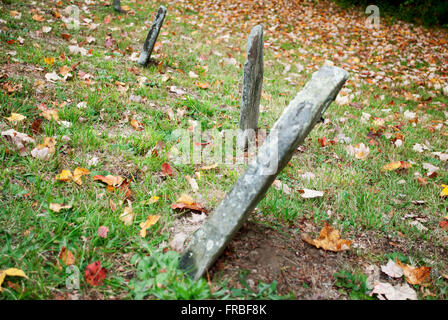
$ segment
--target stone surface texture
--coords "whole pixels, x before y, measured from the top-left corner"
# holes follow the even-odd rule
[[[243,148],[247,148],[248,138],[245,134],[245,130],[250,129],[256,130],[259,116],[259,107],[261,95],[264,69],[264,43],[263,28],[261,25],[257,25],[251,31],[248,40],[246,61],[244,65],[241,104],[239,126],[242,135],[240,138],[240,143],[244,143]]]
[[[330,104],[336,97],[340,89],[348,78],[348,73],[342,69],[330,66],[324,66],[313,74],[312,78],[290,103],[274,125],[269,135],[261,147],[257,155],[248,166],[246,170],[223,200],[199,230],[194,233],[181,257],[179,267],[184,270],[195,279],[199,279],[220,255],[234,235],[247,219],[249,215],[255,208],[275,179],[277,175],[289,161],[298,147],[304,140]]]
[[[119,11],[117,12],[121,12],[121,9],[120,0],[114,0],[114,10]]]
[[[151,26],[142,49],[138,62],[138,64],[142,65],[146,65],[149,61],[150,57],[158,36],[165,17],[167,9],[163,6],[160,6],[157,12],[156,18]]]

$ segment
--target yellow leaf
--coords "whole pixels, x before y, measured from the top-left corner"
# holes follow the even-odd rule
[[[2,290],[1,286],[6,276],[16,276],[28,278],[22,270],[15,268],[11,268],[4,270],[0,270],[0,292],[2,292]]]
[[[52,211],[56,212],[60,212],[63,209],[68,209],[72,208],[72,205],[64,205],[57,203],[50,203],[49,207]]]
[[[132,9],[127,5],[122,5],[121,8],[123,11],[129,11]]]
[[[399,161],[394,161],[396,162],[392,162],[384,166],[383,166],[381,170],[384,171],[392,171],[397,169],[401,167],[401,162]]]
[[[317,248],[321,248],[325,250],[328,250],[336,252],[350,249],[352,241],[340,239],[339,231],[334,229],[329,225],[325,222],[318,239],[312,239],[308,234],[304,233],[302,235],[302,239],[308,243],[315,246]]]
[[[53,65],[55,60],[54,57],[44,57],[44,62],[49,65]]]
[[[70,170],[64,170],[66,169],[62,170],[60,174],[58,175],[57,175],[55,179],[58,181],[64,181],[66,182],[73,178],[72,173],[71,174]]]
[[[143,204],[152,204],[158,201],[159,199],[159,197],[157,196],[152,196],[151,198],[145,201],[143,201]]]
[[[9,117],[5,117],[5,120],[6,118],[9,122],[13,122],[15,123],[23,121],[26,117],[20,114],[16,113],[11,113],[11,116]]]
[[[448,196],[448,185],[446,185],[442,184],[443,189],[442,190],[440,196],[444,197],[447,196]],[[448,218],[448,215],[447,216]]]
[[[145,237],[147,232],[146,232],[148,228],[157,223],[160,218],[160,215],[149,215],[146,221],[141,223],[140,224],[141,229],[139,235],[144,238]]]
[[[134,119],[133,118],[130,122],[132,127],[136,130],[139,131],[144,130],[144,125],[140,122]]]
[[[130,207],[126,207],[124,210],[124,212],[120,215],[119,219],[125,223],[123,224],[130,226],[133,222],[135,214],[134,213]]]
[[[186,194],[182,194],[177,200],[176,202],[179,203],[183,203],[189,205],[195,204],[194,203],[194,201],[192,197]]]
[[[73,181],[79,185],[82,185],[82,181],[81,178],[83,175],[87,175],[91,173],[90,172],[88,169],[78,167],[74,170],[73,177]]]

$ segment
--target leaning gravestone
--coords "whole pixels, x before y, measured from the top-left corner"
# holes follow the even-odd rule
[[[285,167],[298,147],[304,140],[330,104],[335,98],[348,77],[348,73],[342,69],[330,66],[324,66],[313,74],[311,79],[290,103],[281,116],[274,125],[269,135],[261,147],[257,155],[248,166],[245,172],[237,181],[231,190],[213,213],[199,230],[194,233],[187,247],[182,254],[179,266],[195,279],[199,279],[218,257],[263,197],[279,172]]]
[[[239,128],[241,130],[239,138],[239,146],[244,149],[247,148],[249,141],[249,130],[256,130],[259,116],[259,107],[261,95],[264,69],[264,64],[263,51],[264,45],[263,28],[261,25],[257,25],[251,31],[248,40],[246,61],[244,65],[243,80]]]
[[[156,17],[149,31],[147,36],[142,50],[138,62],[138,64],[142,65],[146,65],[149,61],[150,57],[159,33],[165,17],[167,9],[163,6],[159,6]]]

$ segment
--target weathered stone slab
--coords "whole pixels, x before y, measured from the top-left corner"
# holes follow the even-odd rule
[[[120,2],[120,0],[114,0],[114,10],[118,12],[122,12]]]
[[[257,127],[259,115],[259,107],[261,95],[264,69],[264,46],[263,27],[259,25],[253,27],[248,38],[246,63],[244,64],[242,93],[239,126],[241,132],[238,145],[244,149],[247,148],[249,138],[247,133],[249,129],[255,130]]]
[[[151,54],[155,44],[162,25],[166,14],[167,9],[164,6],[160,6],[157,12],[156,18],[151,26],[147,36],[142,50],[138,62],[138,64],[142,65],[146,65],[149,61]]]
[[[298,147],[304,140],[330,104],[336,97],[340,89],[348,78],[348,73],[338,67],[324,66],[313,74],[312,78],[290,103],[274,125],[269,135],[261,147],[257,155],[248,166],[245,172],[237,181],[231,190],[213,213],[204,224],[192,237],[187,247],[182,254],[179,267],[196,279],[200,278],[219,256],[237,231],[247,219],[248,215],[252,212],[273,182],[278,174],[287,164]]]

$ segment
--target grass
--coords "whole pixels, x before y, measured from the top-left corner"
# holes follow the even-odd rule
[[[15,267],[23,269],[29,279],[6,278],[20,288],[4,284],[0,299],[52,299],[67,292],[66,281],[71,271],[57,267],[58,255],[63,245],[74,253],[80,276],[80,294],[86,298],[218,299],[235,298],[279,298],[275,283],[258,283],[255,292],[241,281],[242,288],[232,288],[225,282],[193,281],[177,269],[178,253],[161,249],[172,237],[170,228],[180,215],[169,207],[182,192],[192,194],[186,175],[194,176],[198,165],[173,165],[174,177],[160,177],[162,163],[170,161],[169,149],[177,143],[170,135],[176,128],[187,128],[196,120],[203,129],[236,129],[238,124],[242,67],[245,57],[246,25],[236,23],[227,40],[218,38],[219,17],[209,17],[190,8],[170,6],[159,40],[161,45],[154,54],[155,63],[143,68],[130,61],[131,50],[138,53],[148,30],[143,22],[152,19],[159,3],[124,1],[135,10],[135,15],[121,15],[98,3],[89,6],[89,17],[100,26],[90,32],[85,25],[78,30],[67,30],[62,21],[45,12],[46,23],[33,20],[32,5],[13,0],[11,4],[2,3],[0,17],[4,32],[0,33],[0,62],[6,73],[0,80],[0,84],[21,84],[22,88],[10,94],[0,90],[0,128],[2,132],[11,128],[31,135],[41,144],[44,137],[56,137],[56,153],[47,161],[19,155],[2,136],[0,147],[0,269]],[[374,243],[388,236],[401,237],[408,245],[398,253],[416,265],[431,265],[437,273],[430,288],[438,299],[447,299],[448,284],[441,275],[448,273],[443,249],[448,241],[446,231],[437,226],[447,213],[447,201],[439,196],[442,184],[448,184],[447,164],[427,152],[421,153],[413,151],[414,144],[430,141],[431,151],[446,152],[447,131],[445,111],[448,98],[437,93],[429,103],[406,98],[405,91],[428,98],[427,89],[415,84],[395,88],[348,81],[345,87],[357,93],[352,102],[362,104],[364,109],[332,103],[325,116],[330,122],[316,126],[304,143],[305,151],[296,154],[277,178],[294,190],[290,196],[272,187],[258,206],[258,212],[276,224],[291,225],[304,217],[320,227],[326,220],[341,229],[344,238],[356,239],[370,231],[375,232],[370,240]],[[313,55],[297,54],[302,45],[267,31],[265,35],[265,70],[259,127],[269,130],[284,108],[325,58],[321,41],[317,40]],[[201,171],[197,196],[210,210],[215,207],[240,175],[243,168],[221,165],[215,170]],[[108,193],[101,183],[93,181],[92,177],[99,174],[119,175],[132,179],[134,222],[128,227],[119,218],[126,205],[122,192]],[[340,131],[352,139],[352,145],[363,142],[370,147],[367,161],[356,160],[347,155],[342,142],[321,147],[317,138],[334,139]],[[43,120],[40,134],[32,133],[31,124],[40,115],[37,106],[42,103],[57,108],[61,120],[69,121],[72,125],[66,128],[54,121]],[[103,286],[91,287],[83,280],[86,266],[97,260],[109,271]],[[55,181],[55,176],[65,169],[73,170],[77,167],[88,168],[91,172],[80,185]],[[68,41],[61,38],[60,33],[69,33],[78,43],[93,35],[97,41],[85,45],[93,55],[70,54]],[[45,80],[45,74],[78,63],[72,80],[51,83]],[[422,164],[426,162],[441,167],[437,176],[424,186],[417,184],[415,174],[425,174]],[[414,161],[408,172],[381,172],[383,165],[396,160]],[[385,263],[392,253],[388,251],[373,254],[367,249],[358,254],[369,263]],[[147,215],[161,215],[161,220],[148,230],[146,238],[139,237],[140,224]],[[325,197],[303,201],[296,190],[305,188],[325,191]],[[424,232],[409,224],[405,214],[416,214],[426,219]],[[5,119],[13,112],[25,115],[27,120],[14,126]],[[404,145],[398,149],[384,133],[404,135]],[[52,202],[71,204],[73,208],[57,213],[48,208]],[[418,113],[419,121],[416,126],[402,117],[405,109]],[[134,131],[127,120],[137,117],[144,125],[144,131]],[[283,72],[284,64],[292,64],[289,72],[298,74],[292,85]],[[119,50],[104,47],[105,39],[110,35],[116,40]],[[47,0],[48,8],[62,11],[70,2],[63,0],[61,6]],[[188,92],[184,99],[168,90],[173,85]],[[106,239],[97,236],[97,228],[103,225],[110,229]],[[78,73],[82,71],[93,75],[93,84],[87,84]],[[156,156],[151,152],[160,140],[166,145]],[[205,90],[196,87],[195,81],[206,82],[211,86]],[[161,199],[152,205],[142,205],[153,195]],[[313,172],[316,177],[310,180],[300,178],[304,172]],[[53,27],[51,32],[38,35],[44,24]],[[11,9],[22,12],[21,20],[10,16]],[[375,125],[373,116],[385,119],[384,126]],[[147,99],[140,103],[130,100],[131,94]],[[382,129],[383,135],[371,139],[368,134]],[[366,123],[360,120],[364,112],[373,115]],[[55,57],[54,65],[45,64],[44,57]],[[226,57],[236,58],[236,65],[222,61]],[[92,157],[99,157],[98,165],[88,165]],[[198,79],[188,78],[190,70],[199,75]],[[425,200],[424,206],[414,205],[413,200]],[[24,38],[25,44],[6,42]],[[295,65],[298,61],[307,68],[301,71]],[[87,102],[85,110],[76,106],[81,102]],[[410,68],[427,68],[423,62]],[[284,29],[290,32],[295,26],[287,24]],[[107,15],[112,18],[110,24],[103,23]],[[110,200],[118,205],[114,211],[110,206]],[[429,130],[442,122],[442,128]],[[373,63],[367,70],[377,69]],[[360,276],[353,279],[361,283]]]

